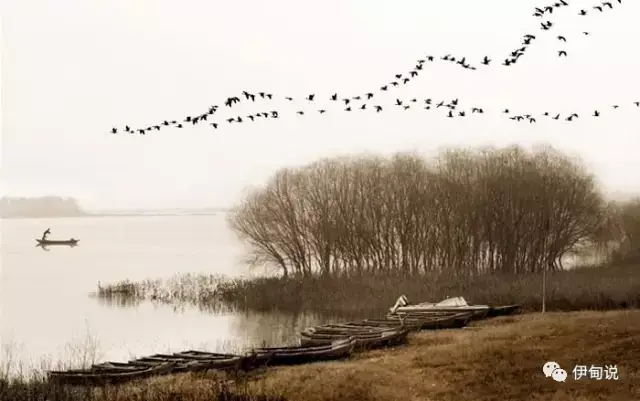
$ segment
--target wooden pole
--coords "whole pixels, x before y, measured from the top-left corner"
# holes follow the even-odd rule
[[[542,282],[543,280],[542,287],[542,309],[541,313],[545,314],[546,308],[546,266],[544,266],[543,269],[543,277]]]

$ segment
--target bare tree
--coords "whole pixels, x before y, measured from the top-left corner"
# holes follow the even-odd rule
[[[624,229],[624,236],[634,244],[640,239],[640,225],[631,217],[640,215],[632,206],[615,211],[605,203],[594,178],[578,160],[573,160],[548,147],[528,152],[517,146],[500,149],[446,150],[430,161],[412,153],[398,154],[388,159],[376,156],[326,159],[298,169],[279,170],[265,187],[252,192],[230,217],[231,227],[251,247],[252,262],[276,265],[286,276],[292,271],[301,275],[380,274],[408,275],[445,273],[450,275],[467,276],[496,272],[511,273],[535,272],[541,269],[561,269],[563,258],[580,247],[603,243],[615,221]]]

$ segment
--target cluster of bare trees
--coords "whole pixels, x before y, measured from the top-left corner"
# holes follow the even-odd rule
[[[603,243],[612,238],[616,219],[612,218],[612,205],[604,201],[594,177],[578,162],[548,147],[529,152],[517,146],[503,149],[447,150],[430,160],[411,154],[398,154],[390,158],[371,156],[326,159],[304,167],[282,169],[262,188],[254,190],[229,214],[230,226],[250,247],[252,264],[276,266],[284,274],[419,274],[442,273],[458,275],[472,275],[493,272],[517,273],[562,268],[562,258],[579,248]],[[640,231],[627,234],[639,242]]]

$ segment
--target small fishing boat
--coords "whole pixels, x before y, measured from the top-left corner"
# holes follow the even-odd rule
[[[473,317],[473,314],[468,312],[465,312],[456,314],[444,316],[432,316],[428,313],[400,314],[396,315],[390,314],[387,317],[388,320],[398,321],[407,325],[412,324],[419,325],[420,330],[426,330],[449,329],[465,327]]]
[[[312,328],[314,333],[321,334],[346,334],[344,335],[353,334],[360,334],[364,335],[371,334],[378,334],[389,329],[377,327],[356,327],[341,325],[324,325],[320,326],[315,326]]]
[[[410,305],[405,295],[399,297],[395,305],[390,310],[391,314],[410,313],[416,312],[425,313],[433,311],[444,312],[472,312],[474,319],[481,319],[487,317],[490,307],[487,305],[469,305],[463,297],[459,297],[449,298],[438,303],[421,303],[413,305]]]
[[[402,344],[406,343],[408,334],[410,330],[407,328],[390,329],[382,331],[367,333],[340,333],[330,334],[316,333],[313,328],[308,328],[300,333],[301,340],[301,345],[306,347],[330,344],[334,341],[340,339],[351,338],[355,339],[355,349],[359,350],[366,349],[371,349]]]
[[[365,326],[400,327],[404,326],[418,330],[427,330],[448,329],[465,327],[472,317],[472,313],[461,313],[457,314],[433,316],[429,314],[398,315],[390,314],[385,318],[375,319],[366,319],[362,321],[349,323],[353,324]]]
[[[128,362],[132,365],[144,366],[160,364],[170,362],[174,364],[174,371],[200,371],[212,369],[223,370],[241,368],[247,357],[230,354],[222,354],[191,350],[178,353],[170,354],[156,354],[149,356],[136,359]]]
[[[106,362],[92,365],[91,369],[95,371],[106,372],[114,372],[131,371],[135,371],[144,368],[139,365],[134,365],[127,363],[118,362],[114,362],[108,361],[110,362]]]
[[[104,366],[100,368],[81,369],[64,371],[48,371],[49,380],[58,384],[96,386],[108,384],[117,384],[132,380],[136,380],[153,376],[165,374],[172,372],[174,364],[170,362],[166,362],[152,366],[143,366],[127,368],[115,366],[111,368]]]
[[[349,337],[342,339],[335,340],[325,345],[303,347],[305,346],[273,347],[267,347],[257,348],[253,351],[258,355],[263,355],[267,357],[269,361],[269,365],[287,365],[300,364],[320,361],[335,360],[349,357],[356,344],[356,339]]]
[[[413,331],[419,330],[418,324],[408,324],[405,322],[393,321],[389,321],[393,324],[386,325],[366,323],[363,321],[359,322],[350,322],[338,324],[330,325],[319,326],[316,328],[326,328],[330,330],[343,330],[352,332],[363,331],[373,331],[388,330],[388,327],[392,327],[394,329],[407,328]]]
[[[407,324],[407,322],[400,322],[399,320],[385,319],[364,319],[366,320],[348,322],[343,325],[353,327],[382,328],[386,330],[390,328],[394,329],[398,329],[404,327],[414,330],[419,330],[420,328],[418,324],[416,323]]]
[[[38,243],[38,245],[45,246],[65,245],[70,246],[76,246],[80,239],[76,239],[72,238],[68,240],[49,240],[35,239]]]

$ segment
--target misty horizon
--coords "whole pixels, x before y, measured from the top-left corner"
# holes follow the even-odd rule
[[[56,9],[38,0],[8,3],[3,11],[2,138],[2,196],[40,196],[51,193],[74,197],[87,209],[109,209],[230,207],[240,201],[248,188],[263,185],[279,168],[308,164],[323,158],[368,153],[387,155],[403,150],[428,155],[442,148],[548,144],[571,156],[580,156],[605,193],[635,195],[640,181],[640,137],[637,132],[640,109],[632,105],[640,98],[640,80],[635,79],[640,57],[626,46],[640,36],[634,16],[640,14],[640,3],[625,2],[614,9],[580,18],[574,6],[558,10],[551,34],[540,30],[540,19],[530,16],[536,2],[458,0],[452,3],[405,1],[395,6],[357,1],[346,8],[343,2],[331,1],[310,8],[289,0],[277,0],[266,5],[250,0],[232,4],[214,1],[189,3],[96,1],[89,6],[78,0],[63,0]],[[391,106],[396,98],[460,99],[467,107],[482,106],[486,113],[459,119],[418,111],[357,112],[295,115],[298,109],[316,111],[307,101],[286,102],[285,95],[300,99],[315,92],[320,106],[335,92],[347,96],[375,91],[377,103]],[[208,124],[162,129],[145,135],[111,134],[112,127],[142,127],[206,111],[212,104],[222,105],[219,112],[245,114],[260,111],[258,104],[242,103],[231,109],[223,105],[227,96],[241,96],[242,91],[274,93],[270,108],[281,111],[281,119],[228,125],[214,131]],[[437,57],[416,80],[386,93],[376,90],[428,53]],[[536,124],[512,122],[500,114],[503,108],[542,116],[542,112],[577,113],[582,117],[570,123],[539,117]],[[515,67],[501,67],[501,58],[517,46],[527,31],[539,36]],[[491,67],[470,71],[437,60],[447,52],[477,63],[488,54],[494,61]],[[600,118],[589,118],[594,109],[604,110]],[[210,23],[222,11],[229,17]],[[558,58],[559,47],[568,52],[568,57]],[[567,43],[558,42],[555,35],[565,35]],[[626,105],[610,113],[612,104]],[[237,28],[249,24],[250,30]]]

